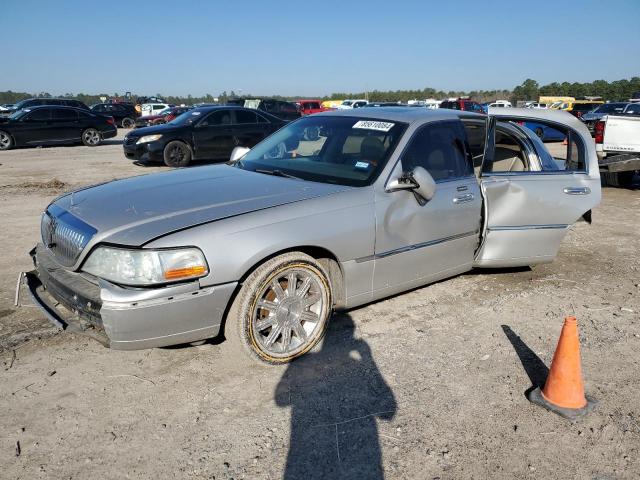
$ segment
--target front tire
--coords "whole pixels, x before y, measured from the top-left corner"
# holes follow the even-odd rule
[[[241,350],[252,358],[273,364],[283,364],[303,355],[319,344],[325,334],[332,309],[332,299],[330,282],[324,268],[313,258],[298,251],[278,256],[264,263],[251,273],[244,283],[228,314],[225,329],[225,337],[234,354],[237,350]]]
[[[82,132],[82,137],[81,135],[82,143],[86,146],[93,147],[99,145],[101,141],[100,133],[96,129],[92,128],[88,128]]]
[[[9,133],[2,131],[0,131],[0,151],[9,150],[13,147],[14,144],[13,139]]]
[[[191,150],[184,142],[178,141],[172,141],[165,146],[163,154],[164,162],[167,166],[176,168],[179,167],[185,167],[191,162]]]
[[[122,127],[126,129],[130,129],[134,127],[135,125],[135,121],[132,119],[128,117],[124,118],[123,118],[121,122]]]

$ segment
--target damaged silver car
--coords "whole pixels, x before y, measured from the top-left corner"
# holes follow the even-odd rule
[[[288,362],[313,348],[323,337],[333,308],[351,308],[480,267],[509,267],[551,263],[568,228],[582,217],[590,221],[590,211],[601,199],[598,161],[589,130],[577,119],[566,112],[501,109],[486,116],[462,111],[390,107],[324,112],[292,122],[251,149],[237,149],[228,164],[182,169],[110,182],[63,195],[48,206],[41,219],[41,242],[30,252],[36,268],[24,277],[33,299],[57,326],[91,335],[114,349],[138,349],[199,341],[219,335],[259,360],[274,363]],[[528,126],[533,122],[563,131],[566,137],[565,153],[554,156]]]

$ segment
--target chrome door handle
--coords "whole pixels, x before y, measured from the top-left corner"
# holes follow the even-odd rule
[[[589,187],[566,187],[562,190],[565,194],[574,195],[586,195],[591,193],[591,191]]]
[[[460,195],[456,197],[453,199],[453,203],[458,204],[459,204],[471,201],[474,199],[474,195],[471,193],[468,194]]]

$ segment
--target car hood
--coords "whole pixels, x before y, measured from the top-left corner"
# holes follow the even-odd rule
[[[166,124],[162,124],[158,125],[150,126],[147,127],[137,128],[128,133],[126,137],[140,137],[145,135],[160,134],[167,134],[172,133],[183,128],[183,127]]]
[[[54,203],[97,230],[88,247],[100,242],[139,246],[164,235],[193,226],[276,206],[345,191],[352,187],[310,182],[266,175],[224,165],[213,165],[140,176],[111,182],[76,191],[58,198]]]

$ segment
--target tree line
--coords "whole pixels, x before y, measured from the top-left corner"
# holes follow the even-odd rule
[[[577,82],[555,82],[540,86],[536,80],[527,79],[512,90],[443,91],[430,88],[411,90],[375,90],[368,92],[338,92],[322,97],[323,100],[334,100],[350,98],[367,98],[371,101],[405,102],[416,99],[421,100],[431,98],[439,99],[466,96],[479,102],[490,102],[500,99],[510,100],[514,103],[520,100],[536,100],[541,96],[570,96],[574,97],[591,96],[598,96],[610,101],[623,101],[633,97],[640,91],[640,77],[613,81],[598,80],[583,83]],[[163,98],[169,103],[178,104],[213,103],[217,97],[220,103],[224,103],[237,95],[232,91],[228,93],[224,91],[216,97],[211,94],[200,96],[164,96],[158,92],[155,96]],[[15,103],[23,99],[37,97],[52,97],[49,92],[21,92],[5,91],[0,93],[0,104]],[[77,99],[88,105],[102,102],[100,97],[120,97],[117,92],[113,95],[105,94],[66,93],[60,97]],[[306,97],[284,96],[277,95],[268,98],[294,100]],[[247,92],[243,97],[254,97]]]

